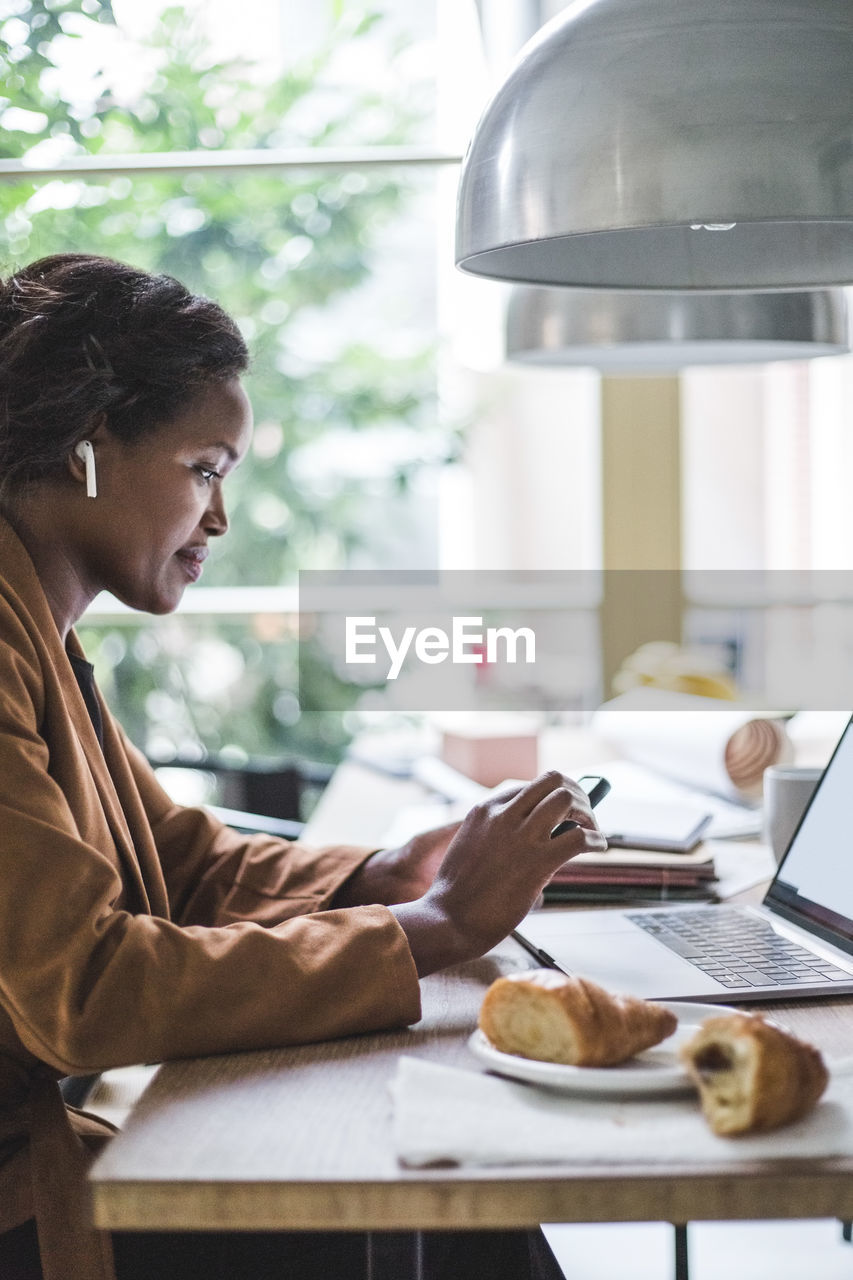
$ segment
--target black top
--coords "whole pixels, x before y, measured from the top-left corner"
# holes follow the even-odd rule
[[[100,706],[97,697],[93,665],[87,661],[72,654],[67,654],[70,663],[85,703],[101,748],[103,749],[103,724]],[[65,1077],[59,1082],[62,1095],[66,1104],[77,1107],[82,1107],[91,1088],[98,1075],[91,1074]]]
[[[103,725],[100,705],[98,701],[94,676],[94,668],[92,664],[76,655],[68,654],[69,660],[82,695],[100,745],[103,750]]]

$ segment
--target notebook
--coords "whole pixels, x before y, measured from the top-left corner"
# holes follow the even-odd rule
[[[610,792],[597,808],[597,821],[611,848],[645,849],[665,852],[686,853],[698,846],[714,815],[698,805],[671,803],[663,804],[635,799],[624,799]]]
[[[541,910],[527,915],[514,935],[541,964],[589,978],[611,989],[656,999],[738,1003],[853,993],[853,720],[851,716],[760,906],[698,905],[630,910]]]

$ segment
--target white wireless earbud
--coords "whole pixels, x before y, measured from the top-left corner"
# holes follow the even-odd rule
[[[90,440],[83,440],[75,446],[75,454],[85,462],[87,496],[94,499],[97,495],[96,469],[93,445]]]

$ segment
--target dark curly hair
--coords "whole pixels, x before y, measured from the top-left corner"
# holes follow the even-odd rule
[[[241,375],[248,366],[248,350],[236,324],[216,302],[191,293],[171,276],[150,274],[104,257],[70,253],[41,258],[0,283],[0,501],[6,501],[32,484],[61,473],[71,450],[102,415],[112,433],[128,442],[174,419],[201,388]]]

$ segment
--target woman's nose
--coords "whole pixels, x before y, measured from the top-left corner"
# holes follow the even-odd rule
[[[205,516],[205,527],[210,536],[221,536],[227,532],[229,524],[224,502],[221,486],[217,484],[213,487]]]

